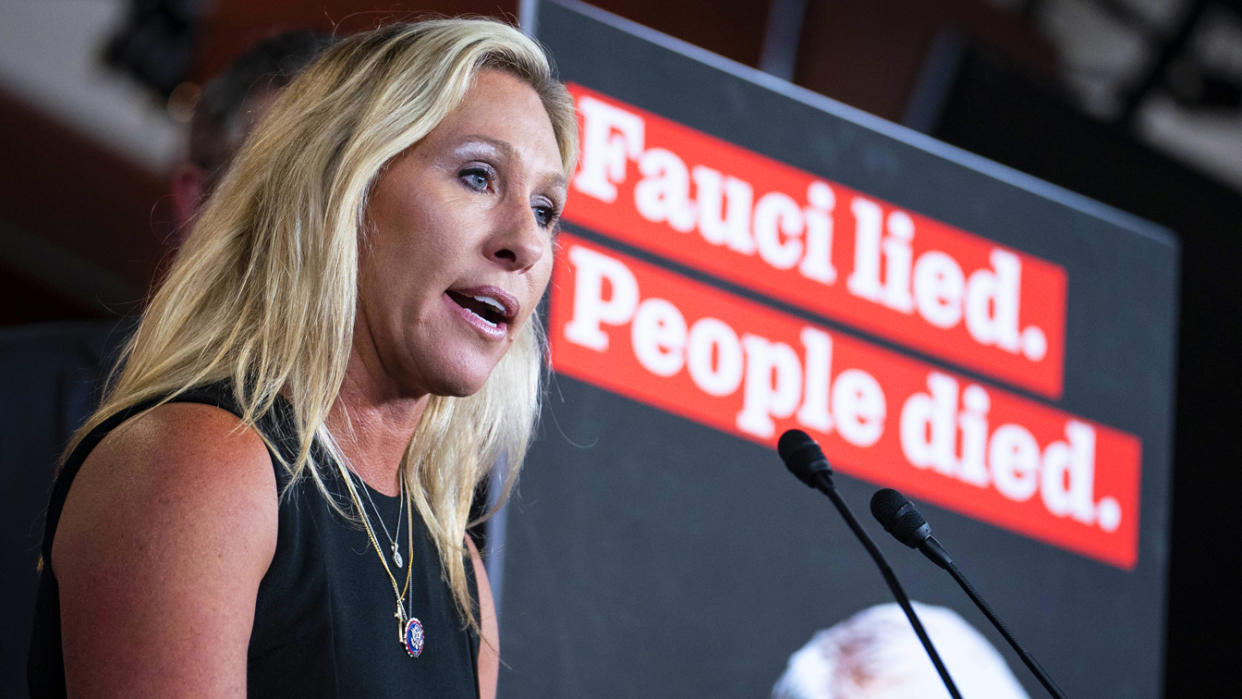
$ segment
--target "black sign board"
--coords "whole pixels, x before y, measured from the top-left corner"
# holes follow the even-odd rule
[[[837,484],[916,601],[953,609],[995,647],[1032,697],[1043,691],[947,574],[886,536],[866,511],[875,489],[893,486],[912,496],[976,587],[1070,696],[1157,696],[1163,652],[1177,246],[1164,231],[1122,213],[585,6],[544,2],[534,25],[578,102],[583,136],[582,162],[572,184],[547,316],[554,370],[539,437],[528,458],[518,492],[496,527],[494,568],[501,611],[502,697],[766,696],[796,650],[814,634],[890,598],[877,569],[826,501],[788,475],[772,447],[781,430],[797,426],[818,439],[837,468]]]

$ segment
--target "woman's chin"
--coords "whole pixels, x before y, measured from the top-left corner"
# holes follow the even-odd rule
[[[427,379],[421,389],[426,394],[448,397],[467,397],[479,392],[485,386],[493,367],[488,366],[485,370],[480,369],[439,372]]]

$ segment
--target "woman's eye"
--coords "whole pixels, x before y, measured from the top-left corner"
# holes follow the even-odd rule
[[[485,192],[490,188],[491,182],[491,173],[482,168],[471,168],[463,171],[459,174],[460,179],[469,187],[474,190],[481,192]]]
[[[548,205],[536,205],[532,208],[537,224],[546,228],[551,226],[557,221],[558,211],[554,206]]]

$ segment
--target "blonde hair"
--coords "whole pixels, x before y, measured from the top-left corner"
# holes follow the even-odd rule
[[[491,20],[445,19],[388,26],[349,37],[332,47],[285,90],[239,152],[145,312],[100,407],[76,434],[72,445],[114,413],[144,401],[169,400],[192,387],[229,379],[245,425],[253,426],[281,394],[292,404],[298,452],[292,463],[277,455],[293,482],[309,474],[332,505],[340,509],[328,490],[310,448],[317,438],[335,458],[342,458],[324,423],[340,389],[350,354],[358,298],[357,269],[369,192],[386,163],[424,138],[463,98],[480,69],[501,70],[522,79],[538,93],[552,123],[567,178],[572,172],[577,154],[577,125],[570,96],[555,78],[539,45],[513,28]],[[539,321],[532,317],[479,393],[466,397],[431,397],[400,465],[407,492],[421,515],[439,552],[445,577],[465,624],[478,627],[468,590],[464,546],[470,506],[477,487],[501,457],[515,465],[523,459],[539,409],[543,345]],[[509,468],[500,498],[507,497],[517,473],[516,466]]]

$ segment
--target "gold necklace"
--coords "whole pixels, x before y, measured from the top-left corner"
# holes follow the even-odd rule
[[[407,536],[410,561],[404,586],[400,591],[375,535],[367,513],[357,493],[349,470],[339,462],[338,467],[341,472],[356,508],[363,516],[363,523],[372,546],[391,583],[397,605],[395,617],[398,621],[398,640],[410,657],[419,657],[425,648],[425,635],[422,622],[412,615],[412,594],[409,604],[410,610],[407,615],[406,594],[409,588],[414,562],[412,547],[412,509],[406,501],[403,480],[401,496],[407,512]]]

